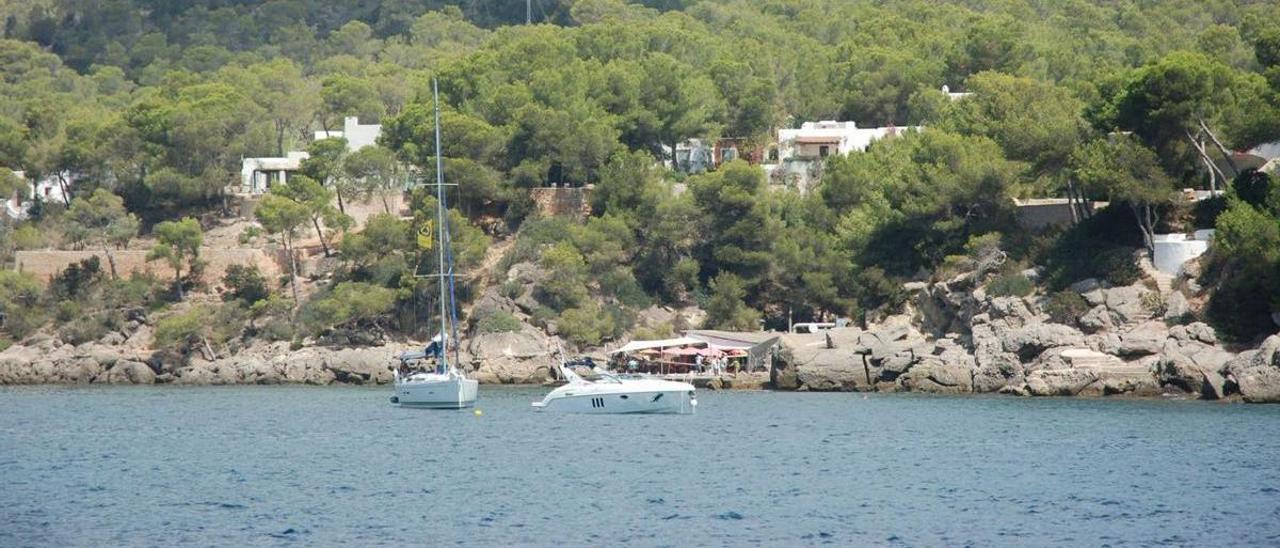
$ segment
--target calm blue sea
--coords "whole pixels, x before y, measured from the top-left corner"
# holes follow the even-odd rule
[[[1219,546],[1280,544],[1280,407],[1177,401],[1137,401],[753,392],[700,392],[700,411],[695,416],[584,416],[535,413],[529,406],[541,389],[481,387],[482,413],[397,409],[387,403],[389,389],[344,387],[0,388],[0,546],[294,546],[457,545],[638,546],[959,545]]]

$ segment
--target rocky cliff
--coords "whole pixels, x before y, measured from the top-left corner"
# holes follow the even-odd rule
[[[949,283],[911,285],[914,296],[908,314],[893,316],[869,329],[843,328],[826,334],[786,335],[772,374],[776,388],[800,390],[912,391],[940,393],[1004,393],[1039,396],[1156,395],[1174,393],[1210,399],[1239,398],[1251,402],[1280,402],[1280,334],[1269,337],[1257,349],[1235,352],[1221,344],[1212,328],[1201,322],[1178,324],[1185,314],[1176,291],[1168,298],[1142,284],[1114,288],[1095,280],[1086,280],[1071,287],[1090,307],[1069,325],[1052,321],[1045,308],[1051,305],[1046,297],[991,297],[961,276]]]

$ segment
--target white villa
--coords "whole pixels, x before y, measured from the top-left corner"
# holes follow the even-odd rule
[[[858,128],[854,121],[820,121],[816,122],[804,122],[799,129],[779,129],[776,152],[771,151],[769,162],[762,166],[773,182],[796,186],[804,191],[819,179],[823,160],[830,155],[844,155],[854,151],[865,151],[870,144],[881,139],[896,137],[912,130],[919,130],[921,126],[897,127]]]
[[[284,158],[276,157],[242,158],[241,185],[236,191],[237,194],[254,196],[263,194],[276,182],[287,183],[288,173],[300,170],[302,161],[310,157],[306,151],[289,151]],[[314,135],[315,140],[330,138],[346,138],[348,152],[353,152],[365,147],[375,145],[381,133],[381,124],[360,124],[357,117],[345,117],[342,131],[316,131]]]
[[[327,138],[345,138],[347,142],[347,148],[350,153],[362,148],[376,144],[377,140],[381,133],[381,124],[360,124],[358,118],[350,116],[344,118],[343,130],[339,131],[315,131],[315,140],[321,140]]]
[[[68,199],[62,180],[66,180],[68,185],[74,182],[74,177],[68,172],[64,172],[61,177],[57,175],[48,175],[37,181],[32,181],[28,179],[25,172],[14,170],[11,174],[28,182],[30,192],[25,196],[16,193],[5,200],[4,214],[13,219],[21,219],[26,218],[29,210],[37,198],[44,202],[55,202],[61,204],[66,204]]]

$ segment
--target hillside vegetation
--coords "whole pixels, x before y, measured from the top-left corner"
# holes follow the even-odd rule
[[[413,191],[411,221],[388,213],[353,227],[344,205],[435,175],[430,81],[437,78],[443,102],[444,170],[458,189],[450,201],[459,268],[476,268],[493,237],[518,238],[499,267],[530,263],[549,273],[532,291],[535,320],[586,347],[619,337],[634,327],[637,312],[653,304],[702,307],[711,328],[752,329],[827,316],[868,317],[903,303],[902,283],[974,268],[998,251],[1008,258],[989,275],[1008,293],[1059,289],[1083,277],[1123,277],[1154,232],[1216,226],[1220,230],[1201,280],[1217,289],[1206,313],[1224,333],[1245,341],[1275,330],[1269,315],[1280,310],[1280,185],[1264,174],[1235,170],[1219,149],[1242,150],[1280,138],[1280,7],[1268,1],[991,1],[653,0],[539,0],[527,27],[522,3],[503,0],[377,0],[353,3],[306,0],[52,0],[0,4],[4,37],[0,47],[0,162],[33,178],[51,175],[67,178],[73,201],[38,204],[30,220],[3,226],[0,251],[50,246],[113,249],[141,233],[155,238],[154,259],[179,276],[177,285],[113,272],[110,264],[81,264],[44,290],[20,272],[0,273],[0,305],[6,337],[18,339],[47,324],[88,340],[129,320],[121,310],[163,310],[192,290],[222,285],[225,299],[161,321],[156,342],[176,349],[213,348],[249,338],[354,340],[350,333],[421,335],[434,291],[413,273],[434,270],[431,255],[415,253],[414,237],[435,207],[431,192]],[[227,207],[227,186],[237,182],[241,157],[277,155],[299,148],[311,151],[302,176],[272,190],[255,214],[262,227],[245,240],[269,239],[287,248],[312,236],[337,265],[316,290],[299,293],[297,274],[270,280],[247,268],[223,280],[202,280],[198,253],[200,230]],[[779,128],[826,119],[855,120],[860,126],[925,125],[925,129],[828,162],[815,192],[773,191],[759,168],[740,161],[688,178],[660,167],[664,150],[687,138],[735,137],[764,148]],[[1013,197],[1069,196],[1081,205],[1078,226],[1035,235],[1017,227]],[[594,184],[591,217],[583,224],[536,217],[527,188]],[[346,115],[384,124],[381,146],[347,155],[340,143],[310,140],[313,131],[339,129]],[[1177,202],[1177,188],[1228,187],[1226,197],[1194,212]],[[1019,273],[1030,265],[1046,266],[1045,287],[1037,289]],[[516,329],[506,316],[471,319],[486,329]],[[943,85],[972,95],[954,102],[940,91]],[[1084,206],[1095,199],[1113,202],[1104,214]],[[23,181],[5,176],[2,190],[18,190]],[[468,299],[486,288],[462,287]]]

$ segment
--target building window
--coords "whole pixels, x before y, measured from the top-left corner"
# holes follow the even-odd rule
[[[829,155],[829,146],[825,145],[821,145],[819,148],[819,155],[822,159]]]

